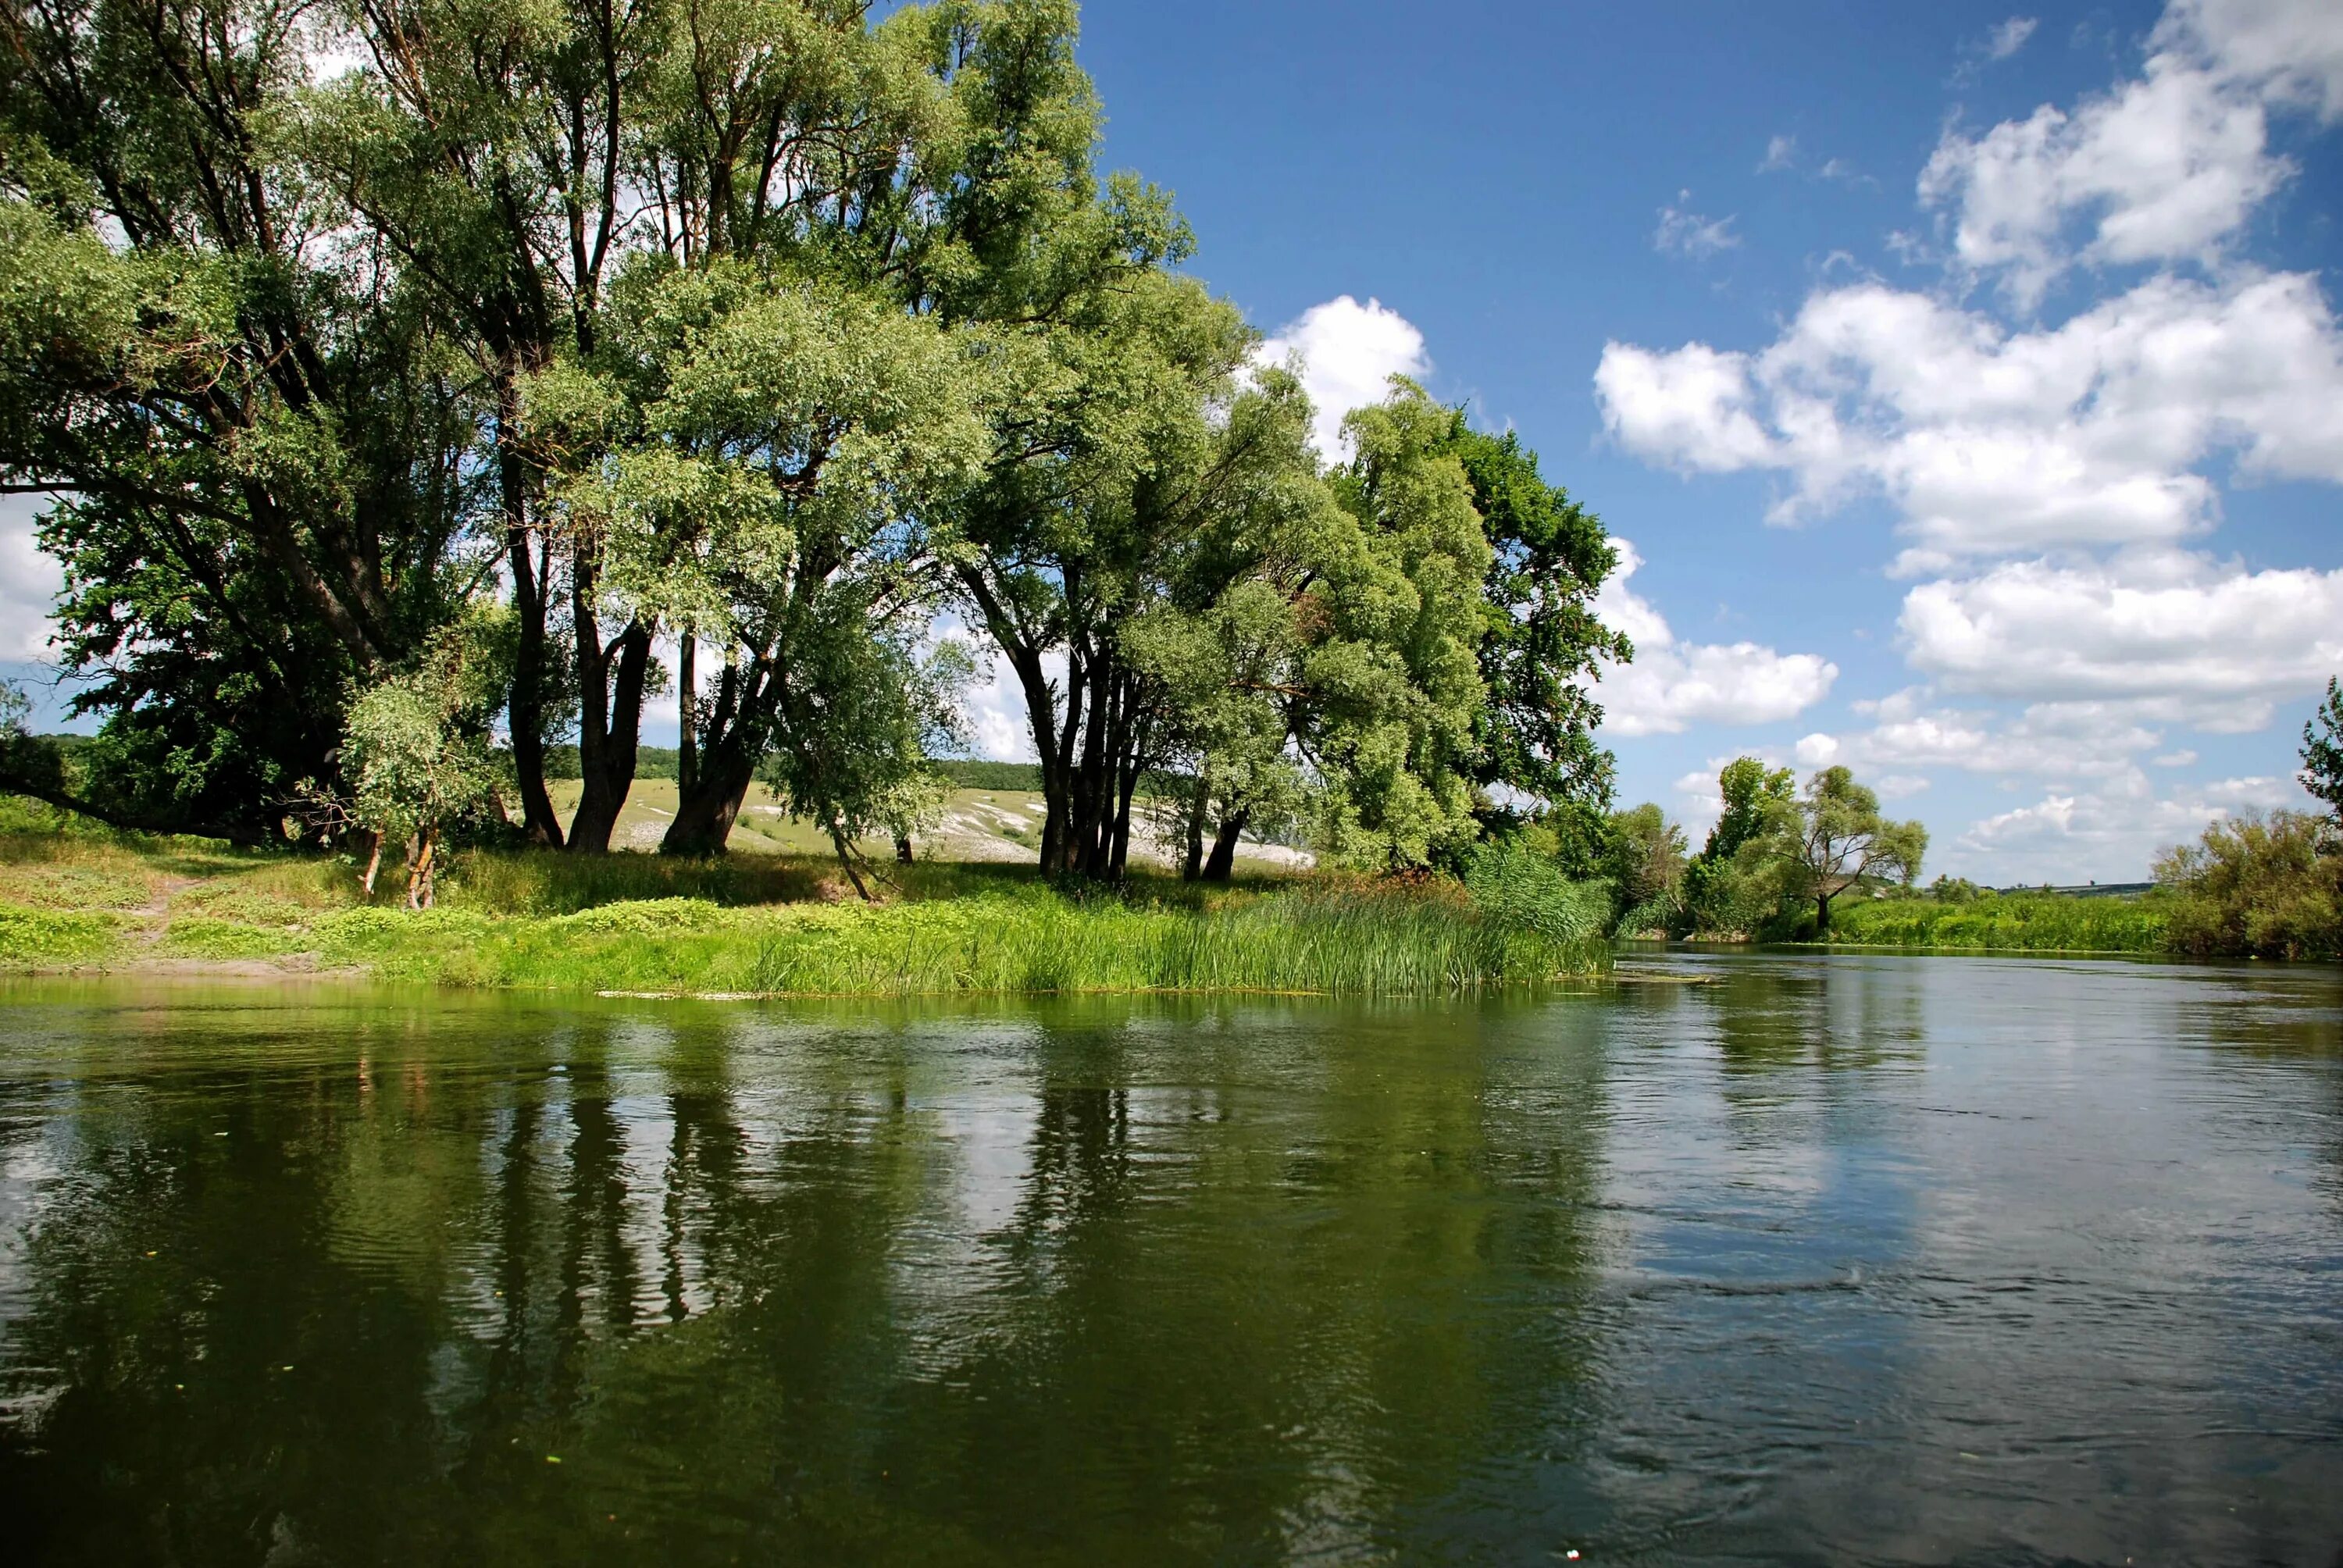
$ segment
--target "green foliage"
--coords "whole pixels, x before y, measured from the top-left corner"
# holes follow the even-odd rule
[[[488,726],[502,700],[508,677],[495,655],[494,616],[483,613],[437,636],[419,668],[384,678],[361,690],[349,704],[342,766],[352,785],[351,812],[357,823],[389,839],[430,839],[447,825],[489,809],[509,784],[506,756],[493,748]]]
[[[2175,847],[2156,866],[2156,879],[2168,891],[2168,941],[2174,951],[2196,955],[2333,959],[2343,955],[2343,847],[2332,820],[2305,812],[2284,811],[2213,822],[2196,844]]]
[[[269,0],[226,0],[219,5],[163,4],[145,12],[79,4],[13,9],[0,82],[0,481],[45,491],[40,541],[64,569],[55,618],[61,662],[87,678],[73,706],[106,719],[87,770],[92,800],[117,815],[166,829],[214,823],[265,834],[295,779],[326,772],[347,679],[406,651],[443,610],[467,499],[458,460],[469,427],[433,321],[364,246],[328,246],[333,202],[303,168],[290,106],[309,32],[297,9]]]
[[[1894,881],[1908,886],[1917,876],[1928,837],[1918,820],[1896,822],[1882,818],[1875,793],[1856,782],[1847,768],[1835,766],[1816,771],[1795,803],[1797,828],[1773,839],[1770,852],[1784,869],[1789,895],[1811,900],[1815,908],[1817,934],[1827,936],[1832,900],[1849,890]]]
[[[1533,932],[1559,943],[1588,942],[1601,939],[1612,915],[1610,890],[1599,882],[1568,880],[1550,858],[1522,843],[1499,839],[1478,846],[1469,857],[1463,881],[1471,903],[1485,919],[1505,929]]]
[[[1422,867],[1479,836],[1472,775],[1487,695],[1481,678],[1482,584],[1493,557],[1463,464],[1449,448],[1453,417],[1409,382],[1397,378],[1386,401],[1354,411],[1344,423],[1357,456],[1333,477],[1336,497],[1362,528],[1357,548],[1335,554],[1326,566],[1323,611],[1330,632],[1304,658],[1304,680],[1323,696],[1304,751],[1318,764],[1325,788],[1318,806],[1321,839],[1335,858],[1373,867]]]
[[[468,984],[674,993],[896,995],[1149,990],[1314,991],[1364,995],[1436,994],[1598,972],[1609,960],[1600,937],[1573,939],[1488,919],[1464,900],[1433,888],[1364,886],[1230,897],[1211,907],[1068,897],[1043,887],[946,900],[730,910],[691,900],[619,905],[546,920],[497,920],[453,908],[417,915],[355,910],[319,927],[322,951],[330,961],[365,964],[387,976]]]
[[[2331,818],[2343,825],[2343,689],[2330,677],[2324,701],[2303,730],[2301,784],[2307,791],[2328,805]]]
[[[1829,938],[1831,944],[1960,950],[2151,953],[2166,950],[2171,901],[2164,899],[2087,898],[2036,894],[1976,896],[1973,888],[1967,895],[1866,899],[1849,899],[1835,909]]]
[[[1595,618],[1592,601],[1618,559],[1599,520],[1540,476],[1537,457],[1510,430],[1500,436],[1472,430],[1461,408],[1453,411],[1446,444],[1467,475],[1491,552],[1482,592],[1483,619],[1477,652],[1485,699],[1473,774],[1481,786],[1500,784],[1548,802],[1574,799],[1606,806],[1611,796],[1614,760],[1592,739],[1603,712],[1591,692],[1599,658],[1624,662],[1634,655],[1630,641]]]
[[[1686,865],[1681,908],[1673,930],[1701,935],[1754,937],[1777,922],[1785,893],[1785,856],[1781,852],[1798,830],[1794,777],[1787,769],[1769,770],[1756,759],[1743,757],[1725,765],[1718,778],[1723,809],[1698,854]]]
[[[21,968],[95,963],[107,958],[118,940],[115,920],[105,914],[29,909],[11,903],[0,903],[0,967]]]
[[[1684,835],[1656,803],[1646,803],[1613,816],[1614,861],[1612,880],[1622,913],[1618,929],[1626,934],[1664,930],[1675,923],[1683,905],[1683,888],[1686,865]]]

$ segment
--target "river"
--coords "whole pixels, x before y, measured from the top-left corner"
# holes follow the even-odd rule
[[[1606,988],[1418,1006],[1254,998],[800,1007],[547,1000],[351,988],[16,981],[0,990],[0,1553],[24,1563],[1494,1562],[2343,1563],[2343,970],[1902,956],[1640,954]]]

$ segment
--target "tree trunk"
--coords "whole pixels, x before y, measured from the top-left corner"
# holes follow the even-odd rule
[[[697,776],[696,687],[696,636],[687,629],[680,638],[679,662],[679,739],[677,774],[679,799],[692,793]]]
[[[1182,868],[1182,880],[1196,881],[1202,876],[1204,852],[1202,835],[1203,819],[1210,804],[1210,787],[1208,778],[1200,769],[1186,827],[1187,832],[1186,850]]]
[[[659,848],[662,855],[708,856],[723,853],[754,775],[759,758],[737,743],[737,733],[711,746],[699,761],[690,790],[679,790],[678,810]]]
[[[374,894],[382,855],[384,834],[378,829],[372,833],[372,846],[369,859],[362,877],[362,887],[367,897],[370,900]]]
[[[559,849],[565,839],[546,784],[543,703],[547,643],[546,624],[548,593],[543,558],[531,558],[532,531],[527,525],[528,478],[521,457],[506,443],[499,460],[502,503],[507,521],[508,558],[513,578],[513,602],[519,627],[513,681],[508,711],[524,831],[529,841]],[[499,394],[500,437],[508,436],[517,410],[518,394],[509,385]]]
[[[837,820],[834,817],[827,826],[839,860],[860,900],[867,903],[873,900],[854,863],[851,849]]]
[[[573,600],[580,688],[579,744],[582,781],[580,801],[569,830],[568,849],[579,853],[608,853],[612,831],[632,784],[637,765],[641,699],[649,663],[652,628],[640,619],[630,622],[615,645],[615,662],[601,644],[598,618],[595,612],[596,585],[591,561],[581,548],[573,568]]]
[[[1817,912],[1816,934],[1818,938],[1826,938],[1828,934],[1831,894],[1817,894],[1816,900]]]
[[[1232,879],[1234,853],[1248,816],[1248,811],[1240,809],[1222,820],[1202,872],[1204,880],[1225,882]]]
[[[902,864],[914,864],[914,849],[911,839],[907,833],[899,832],[894,835],[894,845],[897,861]]]
[[[416,849],[410,868],[407,897],[407,909],[418,911],[431,908],[433,903],[434,865],[436,847],[436,828],[425,827],[418,829],[415,842]]]

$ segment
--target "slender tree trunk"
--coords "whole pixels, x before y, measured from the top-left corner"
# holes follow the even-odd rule
[[[641,699],[650,657],[651,628],[639,620],[630,623],[615,646],[615,661],[598,646],[599,626],[592,611],[590,580],[578,588],[577,611],[581,682],[580,750],[582,782],[580,802],[571,825],[568,849],[581,853],[607,853],[615,825],[632,784],[637,766]]]
[[[1182,868],[1182,881],[1195,881],[1202,876],[1204,854],[1203,840],[1203,819],[1210,804],[1210,788],[1208,777],[1200,767],[1186,826],[1187,835],[1186,850]]]
[[[696,636],[688,629],[681,634],[679,658],[679,739],[677,774],[679,798],[691,794],[697,777],[696,681]]]
[[[1202,873],[1203,880],[1227,882],[1232,878],[1234,854],[1249,813],[1241,809],[1222,819]]]
[[[837,819],[833,817],[828,825],[828,829],[840,862],[860,898],[866,903],[873,900],[855,865],[850,848]]]
[[[382,856],[384,835],[379,829],[372,833],[372,845],[369,859],[362,877],[362,886],[367,898],[371,899],[374,894]]]
[[[544,710],[548,593],[543,559],[531,557],[532,531],[527,525],[528,475],[521,456],[510,446],[510,432],[518,413],[518,392],[508,379],[499,393],[499,477],[518,631],[513,683],[508,704],[509,728],[525,834],[531,842],[559,848],[563,834],[545,779]]]
[[[911,839],[907,833],[898,832],[894,835],[894,849],[898,862],[906,865],[914,863],[914,849]]]
[[[1816,933],[1818,938],[1826,938],[1829,930],[1829,922],[1831,894],[1817,894],[1816,902],[1817,920]]]
[[[436,848],[436,828],[425,827],[417,829],[407,890],[407,905],[411,911],[429,909],[433,902],[434,861]]]

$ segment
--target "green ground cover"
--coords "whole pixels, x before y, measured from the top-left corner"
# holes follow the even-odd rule
[[[2165,950],[2167,914],[2164,900],[2153,896],[2143,898],[2001,894],[1960,903],[1914,897],[1839,903],[1834,910],[1829,945],[1970,950],[2097,952],[2157,952]]]
[[[980,862],[878,863],[882,900],[868,905],[847,893],[835,862],[810,856],[738,854],[709,860],[478,850],[456,854],[440,878],[438,908],[417,915],[397,906],[395,873],[369,902],[347,861],[91,829],[45,809],[0,804],[0,969],[126,968],[215,964],[363,971],[387,978],[458,985],[690,994],[918,994],[1156,990],[1434,993],[1600,972],[1610,965],[1599,890],[1532,878],[1385,881],[1315,875],[1266,876],[1212,889],[1145,872],[1117,890],[1067,891],[1041,882],[1031,866]]]

